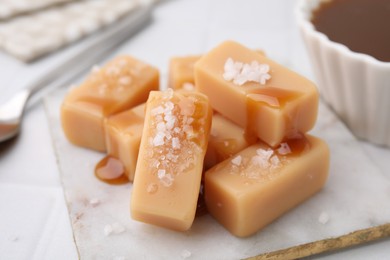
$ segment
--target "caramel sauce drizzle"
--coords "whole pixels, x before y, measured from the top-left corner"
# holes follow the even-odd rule
[[[106,155],[102,160],[98,162],[95,168],[95,176],[100,180],[108,184],[117,185],[124,184],[129,182],[125,168],[122,163],[121,161],[110,155]]]

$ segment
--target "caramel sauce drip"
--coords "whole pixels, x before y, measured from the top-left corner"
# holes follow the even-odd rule
[[[95,168],[95,176],[100,180],[108,184],[117,185],[123,184],[129,182],[125,169],[121,161],[109,155],[105,156],[101,161],[99,161]]]
[[[5,125],[0,125],[0,135],[5,135],[5,134],[10,132],[14,130],[16,130],[17,126],[16,124],[3,124]]]
[[[281,143],[287,143],[291,151],[292,152],[286,155],[290,157],[295,157],[299,156],[303,153],[309,150],[311,146],[310,143],[306,137],[302,134],[297,134],[294,138],[286,139]]]
[[[260,102],[264,103],[269,106],[275,108],[282,108],[289,102],[295,99],[300,96],[301,93],[294,91],[289,90],[275,87],[263,87],[265,88],[260,88],[249,90],[247,92],[247,99],[250,100],[255,103]]]
[[[330,40],[343,44],[353,51],[370,55],[381,61],[390,62],[390,32],[389,28],[390,22],[390,0],[334,0],[330,1],[326,1],[320,5],[318,9],[313,12],[312,22],[316,29],[328,36]]]
[[[280,109],[286,106],[290,102],[298,98],[301,94],[300,92],[274,87],[264,87],[260,88],[254,89],[247,91],[246,99],[247,105],[247,125],[245,131],[245,137],[248,143],[254,143],[257,141],[257,137],[255,133],[257,126],[252,123],[256,120],[252,120],[257,116],[258,108],[258,103],[262,103],[272,108],[276,109]],[[290,120],[288,117],[286,120]]]

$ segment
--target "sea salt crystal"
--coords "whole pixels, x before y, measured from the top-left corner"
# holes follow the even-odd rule
[[[108,68],[107,69],[106,73],[109,75],[113,76],[114,75],[118,75],[120,74],[120,70],[119,68],[115,66],[112,66]]]
[[[224,72],[223,76],[225,80],[229,81],[233,80],[239,75],[242,68],[243,64],[239,62],[234,62],[232,58],[228,58],[225,63],[224,66]]]
[[[261,148],[256,150],[257,155],[261,156],[263,158],[267,161],[270,159],[274,152],[272,151],[274,150],[268,149],[266,150]]]
[[[165,113],[164,112],[164,108],[162,106],[158,106],[156,107],[151,110],[151,114],[154,116],[161,114]]]
[[[109,224],[104,227],[104,232],[105,236],[109,236],[113,234],[119,234],[124,232],[125,231],[125,227],[118,223],[112,223],[114,224]]]
[[[100,200],[95,198],[90,200],[89,199],[89,204],[94,207],[95,207],[100,204]]]
[[[160,179],[164,177],[166,173],[166,171],[162,169],[159,169],[157,173],[158,178]]]
[[[277,167],[280,165],[280,160],[278,156],[277,155],[273,155],[270,159],[270,164],[271,162],[272,166]]]
[[[232,164],[237,165],[235,166],[240,166],[242,161],[242,157],[239,155],[237,156],[233,159],[231,160]]]
[[[169,130],[173,129],[174,126],[176,121],[176,117],[172,115],[166,115],[165,117],[164,115],[164,119],[166,122],[166,128]]]
[[[165,136],[163,132],[157,132],[157,133],[153,140],[153,146],[159,146],[164,145],[164,138]]]
[[[329,222],[330,218],[329,214],[325,212],[322,212],[319,217],[318,220],[321,224],[325,224]]]
[[[175,138],[172,138],[172,148],[175,149],[180,149],[180,145],[181,147],[179,139],[177,137],[173,137]]]
[[[156,127],[156,128],[158,132],[162,132],[166,131],[166,124],[163,122],[159,122]]]
[[[189,251],[185,249],[181,252],[181,257],[184,259],[191,257],[192,253]]]
[[[166,102],[165,106],[168,111],[172,111],[174,108],[174,104],[172,102],[168,101],[169,102]]]
[[[256,61],[252,61],[249,65],[249,63],[235,62],[232,58],[228,58],[224,65],[224,69],[223,78],[227,81],[233,81],[233,83],[240,86],[248,82],[256,82],[263,85],[271,78],[270,73],[269,75],[270,68],[268,64],[261,64]]]
[[[173,183],[174,180],[172,175],[169,172],[168,174],[164,174],[161,178],[159,178],[162,184],[166,187],[170,187]]]
[[[278,149],[278,153],[282,155],[286,155],[292,152],[291,151],[291,150],[288,144],[286,143],[281,143],[279,148]]]
[[[252,164],[259,166],[262,168],[267,168],[271,165],[270,164],[266,158],[265,160],[265,157],[257,155],[256,155],[254,156],[253,156],[251,160]]]
[[[191,91],[195,90],[195,88],[194,84],[188,82],[184,82],[186,83],[183,83],[182,88],[183,89],[187,91]]]
[[[170,99],[174,96],[173,95],[174,92],[172,88],[168,88],[168,89],[164,91],[164,98],[169,99]]]
[[[150,183],[147,187],[147,189],[146,189],[149,194],[153,194],[157,192],[158,188],[158,185],[155,183]]]
[[[131,82],[131,78],[127,76],[123,76],[125,77],[120,77],[118,81],[119,84],[124,85],[129,85]]]

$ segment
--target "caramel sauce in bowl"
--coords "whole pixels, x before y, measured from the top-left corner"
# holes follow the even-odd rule
[[[312,21],[319,12],[331,2],[337,2],[353,4],[358,4],[365,1],[372,5],[385,1],[390,2],[390,0],[361,0],[357,1],[345,0],[299,0],[296,10],[296,17],[312,66],[315,78],[319,88],[321,96],[345,123],[348,127],[357,137],[379,145],[390,146],[390,61],[381,61],[387,59],[375,54],[378,58],[365,53],[351,50],[356,48],[356,44],[352,44],[336,42],[335,38],[317,30]],[[375,30],[381,30],[386,34],[389,25],[384,22],[380,29],[376,24]],[[358,12],[365,12],[364,8]],[[351,8],[343,8],[347,11]],[[358,27],[352,30],[359,30]],[[348,48],[345,44],[351,45]],[[343,22],[342,18],[339,23]],[[353,43],[357,40],[353,39]]]

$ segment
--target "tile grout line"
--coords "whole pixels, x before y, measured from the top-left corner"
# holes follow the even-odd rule
[[[47,254],[47,250],[50,244],[51,240],[50,241],[50,236],[56,232],[53,231],[57,228],[56,222],[59,218],[59,216],[61,212],[61,201],[60,199],[62,194],[62,188],[57,188],[57,192],[56,190],[55,193],[53,205],[49,214],[48,215],[39,240],[37,243],[35,251],[33,255],[32,259],[40,260],[45,259],[45,255]]]

